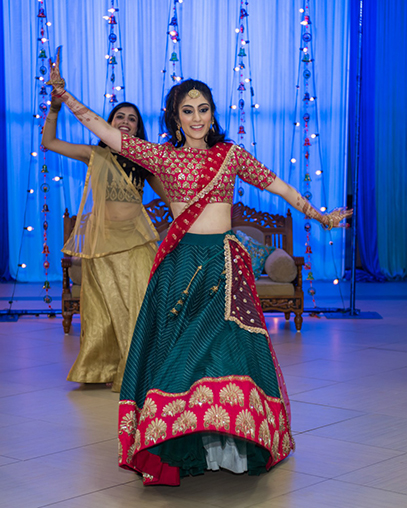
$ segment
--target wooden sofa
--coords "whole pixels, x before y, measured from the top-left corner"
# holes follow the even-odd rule
[[[284,250],[293,258],[297,269],[297,275],[294,281],[290,283],[280,283],[274,282],[264,273],[256,282],[257,289],[261,304],[264,312],[283,312],[288,321],[292,312],[297,331],[301,331],[304,302],[304,295],[302,287],[302,267],[304,263],[304,257],[293,257],[293,246],[292,217],[289,209],[286,216],[257,211],[239,202],[233,205],[232,214],[232,227],[235,231],[239,230],[265,245],[273,246]],[[80,312],[80,260],[65,255],[62,260],[63,278],[62,309],[64,332],[69,333],[73,314]],[[145,205],[145,207],[160,236],[160,240],[164,238],[172,219],[167,207],[160,199],[156,199]],[[74,226],[76,217],[70,217],[67,209],[64,215],[64,242],[68,238]]]

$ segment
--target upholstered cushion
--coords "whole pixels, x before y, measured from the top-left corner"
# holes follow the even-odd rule
[[[297,268],[294,259],[282,249],[277,248],[266,259],[264,267],[265,271],[271,280],[275,282],[286,283],[290,283],[296,278],[297,274]]]
[[[239,230],[235,232],[236,236],[246,249],[250,255],[255,279],[258,279],[262,274],[267,257],[275,250],[275,247],[266,246]]]
[[[267,275],[262,275],[256,282],[256,287],[259,297],[290,297],[294,296],[295,291],[292,283],[283,283],[273,282]]]

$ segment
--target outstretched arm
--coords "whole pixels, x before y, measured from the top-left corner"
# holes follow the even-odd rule
[[[265,189],[284,198],[288,203],[311,219],[314,219],[318,221],[327,229],[331,229],[334,227],[346,227],[348,226],[340,221],[351,216],[354,211],[343,208],[338,208],[327,214],[323,214],[317,209],[307,200],[293,187],[276,176],[275,180]]]
[[[62,103],[63,102],[59,99],[53,96],[49,112],[46,118],[42,134],[42,145],[47,149],[60,154],[85,163],[88,164],[91,156],[91,146],[82,144],[75,144],[66,142],[61,140],[56,137],[56,131],[58,116]]]
[[[50,79],[47,84],[54,86],[52,92],[53,97],[58,98],[66,105],[81,123],[115,151],[120,152],[121,148],[121,135],[120,131],[111,126],[103,119],[93,112],[65,90],[65,82],[61,77],[59,68],[60,60],[60,46],[57,51],[56,59],[54,64],[50,58]]]

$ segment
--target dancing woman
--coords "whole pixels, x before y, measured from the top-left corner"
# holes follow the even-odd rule
[[[202,473],[207,469],[225,468],[237,473],[261,474],[285,458],[294,447],[290,426],[290,407],[285,383],[272,346],[256,290],[250,257],[231,229],[231,209],[236,175],[257,187],[280,195],[296,208],[331,229],[352,213],[340,208],[324,216],[296,191],[239,146],[227,143],[215,117],[215,106],[210,89],[201,81],[187,80],[173,87],[167,95],[164,118],[170,142],[160,145],[146,142],[116,131],[66,91],[57,67],[50,72],[54,91],[81,122],[111,147],[157,175],[167,191],[175,218],[156,256],[145,298],[137,321],[129,354],[120,397],[119,422],[119,466],[142,473],[144,484],[178,485],[182,476]]]
[[[67,254],[81,258],[81,302],[80,306],[81,322],[80,352],[67,377],[69,381],[84,383],[108,383],[116,393],[120,390],[128,352],[138,313],[144,297],[149,275],[157,249],[156,244],[158,236],[142,204],[142,197],[145,180],[166,200],[165,193],[158,179],[140,166],[113,152],[102,142],[97,146],[69,143],[57,138],[56,133],[58,115],[62,102],[54,96],[44,128],[42,142],[45,148],[85,163],[88,167],[83,195],[77,216],[75,228],[63,250]],[[133,104],[125,102],[117,105],[111,112],[107,122],[119,132],[145,139],[144,125],[138,108]]]

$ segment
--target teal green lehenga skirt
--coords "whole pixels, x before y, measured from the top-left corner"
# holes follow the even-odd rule
[[[237,472],[247,471],[251,474],[260,474],[285,457],[293,446],[288,420],[267,338],[264,334],[250,332],[231,321],[225,320],[225,266],[224,239],[230,232],[219,235],[186,234],[178,245],[163,261],[150,281],[138,318],[129,353],[120,396],[119,439],[120,466],[143,473],[145,483],[179,484],[179,477],[221,467]],[[188,294],[183,293],[188,287]]]

